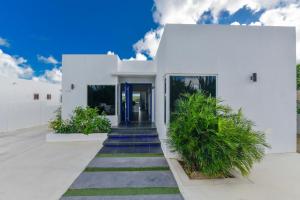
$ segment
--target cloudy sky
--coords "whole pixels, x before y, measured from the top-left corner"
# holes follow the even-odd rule
[[[118,54],[121,59],[140,60],[152,59],[155,54],[166,23],[206,24],[251,25],[261,26],[265,25],[278,26],[295,26],[297,31],[297,60],[300,64],[300,0],[121,0],[100,1],[96,0],[20,0],[0,0],[1,9],[0,16],[0,76],[30,79],[55,83],[61,83],[61,54]]]

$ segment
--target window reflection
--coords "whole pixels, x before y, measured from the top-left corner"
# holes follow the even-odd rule
[[[100,113],[105,112],[105,114],[110,115],[115,115],[115,86],[113,85],[89,85],[88,88],[88,106],[94,108],[98,108],[99,112]]]
[[[207,95],[214,97],[216,97],[216,76],[170,76],[170,113],[172,117],[172,114],[175,110],[176,101],[179,99],[182,94],[187,93],[194,93],[200,90],[201,91]]]

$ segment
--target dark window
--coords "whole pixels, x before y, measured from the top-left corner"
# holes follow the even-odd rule
[[[110,115],[115,115],[115,86],[113,85],[89,85],[88,88],[88,106],[94,108],[96,108],[95,107],[99,109],[99,113],[105,112],[105,114]]]
[[[51,100],[51,94],[47,94],[47,100]]]
[[[207,95],[214,97],[216,97],[216,76],[170,76],[170,119],[172,118],[172,114],[175,110],[176,102],[181,96],[182,94],[187,93],[193,93],[199,91],[199,90],[203,92]]]
[[[36,100],[39,100],[39,94],[38,93],[34,93],[33,97],[35,101]]]

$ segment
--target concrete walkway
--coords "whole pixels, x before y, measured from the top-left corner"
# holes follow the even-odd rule
[[[162,153],[157,154],[157,152],[162,152],[157,135],[156,130],[146,132],[142,129],[138,130],[114,130],[108,137],[98,155],[89,163],[87,167],[72,184],[61,200],[137,200],[152,200],[156,199],[167,200],[183,200],[173,175],[168,166],[168,164]]]
[[[101,143],[97,142],[83,142],[61,143],[47,143],[45,140],[45,135],[49,132],[46,127],[41,127],[37,128],[16,131],[14,132],[0,133],[0,199],[7,200],[58,200],[95,155],[101,147]]]

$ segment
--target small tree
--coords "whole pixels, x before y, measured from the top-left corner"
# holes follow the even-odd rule
[[[236,114],[230,107],[222,105],[216,98],[208,97],[199,92],[194,94],[185,94],[177,101],[176,110],[169,128],[169,142],[173,150],[178,152],[185,163],[186,169],[190,172],[199,171],[205,175],[211,177],[224,177],[229,176],[232,169],[238,169],[244,176],[248,175],[254,163],[261,160],[264,155],[264,150],[267,145],[264,134],[253,129],[253,123],[245,118],[240,109]]]

